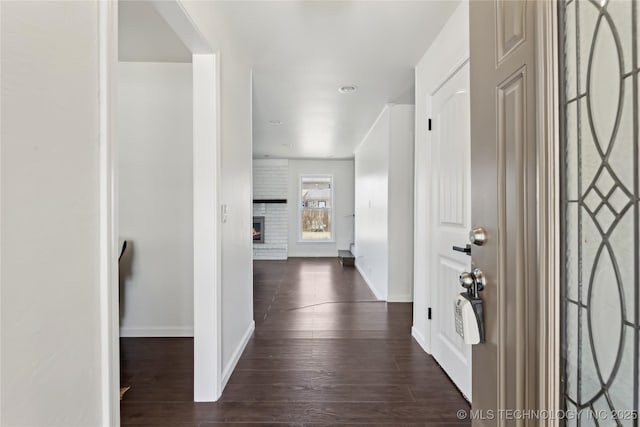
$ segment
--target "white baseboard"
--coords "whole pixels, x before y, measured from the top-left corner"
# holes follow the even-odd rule
[[[427,349],[425,337],[422,334],[415,326],[412,326],[411,331],[411,335],[426,353],[431,354],[429,350]]]
[[[413,296],[412,294],[408,294],[402,295],[403,294],[399,294],[397,295],[389,295],[387,298],[387,302],[388,302],[408,303],[413,302]]]
[[[120,337],[194,337],[194,332],[193,327],[120,327]]]
[[[290,254],[289,253],[288,258],[337,258],[337,250],[335,251],[330,252],[332,253],[311,254]],[[304,242],[305,244],[308,242]]]
[[[381,295],[379,291],[373,286],[371,281],[366,275],[360,267],[356,258],[355,265],[355,266],[358,271],[364,280],[365,282],[378,300],[385,301],[386,299],[385,297]]]
[[[219,390],[220,390],[221,395],[226,385],[251,337],[255,330],[255,321],[252,321],[249,326],[242,338],[239,344],[233,353],[230,360],[223,369],[221,381]]]

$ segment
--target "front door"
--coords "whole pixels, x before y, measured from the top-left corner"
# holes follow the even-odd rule
[[[479,425],[495,425],[512,424],[500,409],[530,409],[535,398],[536,364],[535,337],[536,293],[536,109],[535,18],[535,1],[470,1],[471,184],[472,202],[472,226],[484,228],[488,237],[486,243],[472,248],[473,267],[482,269],[488,282],[483,293],[486,343],[473,346],[473,409],[487,411],[473,422]]]

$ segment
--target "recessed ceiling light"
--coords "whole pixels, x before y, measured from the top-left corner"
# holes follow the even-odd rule
[[[342,86],[337,90],[341,93],[345,94],[352,93],[357,91],[357,86],[353,85],[344,85],[346,86]]]
[[[279,120],[271,120],[270,119],[269,124],[276,126],[279,126],[283,124],[283,122]]]

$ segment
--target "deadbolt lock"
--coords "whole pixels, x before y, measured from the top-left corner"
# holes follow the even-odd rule
[[[481,246],[487,241],[487,234],[484,228],[480,227],[474,227],[469,233],[469,238],[470,242],[474,244],[474,245]]]

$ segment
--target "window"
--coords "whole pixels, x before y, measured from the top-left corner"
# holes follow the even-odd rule
[[[301,176],[300,190],[300,241],[333,241],[333,185],[331,176],[326,175],[322,176]]]
[[[626,71],[628,59],[638,55],[633,50],[638,46],[636,29],[640,21],[635,2],[574,2],[560,2],[560,82],[561,137],[562,207],[561,244],[565,248],[562,252],[561,323],[562,344],[560,348],[563,407],[580,415],[567,423],[576,426],[593,425],[587,414],[595,414],[595,424],[603,425],[605,414],[637,414],[640,407],[640,356],[640,273],[638,269],[640,250],[636,240],[640,230],[638,211],[640,165],[638,160],[640,116],[635,90],[634,73]],[[594,26],[585,16],[614,17]],[[638,425],[638,421],[628,421],[621,417],[611,421],[620,425]],[[620,34],[633,34],[628,42]]]

